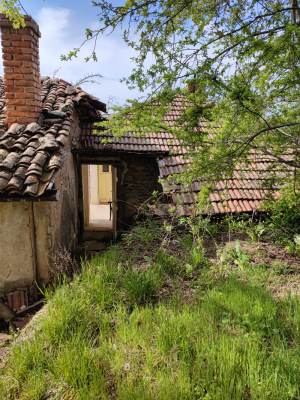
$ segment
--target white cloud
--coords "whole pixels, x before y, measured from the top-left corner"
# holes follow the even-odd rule
[[[96,50],[98,58],[98,62],[90,61],[85,63],[84,58],[91,54],[93,47],[93,43],[89,42],[84,45],[77,59],[65,62],[60,60],[60,56],[67,53],[75,47],[78,47],[84,39],[84,27],[79,26],[74,22],[75,18],[72,10],[65,8],[58,8],[47,7],[40,10],[36,19],[43,37],[40,40],[40,52],[41,74],[48,75],[52,77],[55,70],[60,68],[57,76],[69,81],[75,82],[87,74],[92,73],[99,73],[105,77],[100,80],[101,84],[87,84],[83,86],[85,90],[100,98],[100,100],[106,102],[109,96],[115,96],[118,100],[119,104],[123,104],[126,98],[131,98],[139,96],[138,91],[130,91],[125,84],[122,84],[118,81],[124,76],[130,75],[133,65],[130,59],[133,55],[133,50],[129,49],[118,34],[107,36],[103,35],[99,36]],[[97,22],[93,22],[89,25],[95,29],[97,26]]]
[[[66,8],[43,7],[35,16],[35,20],[39,25],[42,36],[40,40],[40,63],[41,75],[53,76],[54,71],[60,68],[56,76],[74,83],[89,73],[100,73],[104,78],[100,79],[101,84],[85,84],[83,87],[84,90],[98,97],[101,101],[106,102],[110,96],[114,96],[116,100],[120,105],[124,103],[127,98],[135,98],[141,96],[137,90],[130,91],[125,84],[119,82],[121,78],[130,74],[133,67],[133,64],[130,59],[134,54],[133,50],[127,47],[121,37],[121,33],[115,33],[109,36],[103,35],[99,36],[96,50],[98,58],[98,62],[91,61],[85,62],[84,58],[90,55],[94,45],[90,42],[85,44],[80,53],[78,58],[71,61],[64,62],[59,59],[62,54],[66,54],[75,47],[78,47],[84,39],[85,26],[80,24],[80,19],[73,10]],[[88,25],[93,29],[97,29],[98,25],[97,21],[93,21]],[[0,76],[3,76],[3,66],[0,62]]]

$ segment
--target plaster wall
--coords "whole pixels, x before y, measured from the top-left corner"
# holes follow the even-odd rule
[[[35,243],[35,229],[34,222],[33,203],[27,203],[16,202],[12,203],[0,203],[0,296],[14,290],[24,289],[34,283],[36,274]]]

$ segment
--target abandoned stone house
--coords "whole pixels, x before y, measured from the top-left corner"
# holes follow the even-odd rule
[[[0,296],[13,292],[25,292],[36,283],[43,285],[49,281],[54,255],[60,246],[73,251],[81,239],[97,240],[104,235],[116,236],[117,232],[129,226],[140,205],[149,199],[154,191],[162,192],[163,188],[159,181],[166,180],[169,175],[183,172],[187,162],[178,141],[169,142],[172,138],[168,133],[150,134],[143,138],[132,138],[130,134],[114,139],[109,131],[103,131],[95,136],[93,123],[105,119],[106,105],[91,95],[61,79],[39,76],[39,40],[41,36],[38,25],[30,18],[26,19],[26,27],[15,31],[5,16],[1,15],[0,20],[4,74],[0,84]],[[227,212],[249,212],[257,209],[263,196],[259,182],[261,177],[253,171],[236,171],[235,178],[226,183],[226,199],[223,195],[225,184],[220,182],[210,196],[212,208],[217,215]],[[181,214],[190,215],[200,183],[195,181],[187,194],[180,185],[173,187],[170,201],[178,204]],[[170,113],[166,118],[170,123],[179,115],[183,103],[179,98],[173,105]],[[253,163],[257,171],[266,169],[265,160],[261,159]],[[113,139],[104,145],[103,139]],[[180,153],[173,156],[174,150]]]

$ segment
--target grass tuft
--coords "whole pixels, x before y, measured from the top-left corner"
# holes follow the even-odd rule
[[[250,256],[239,244],[232,250],[228,249],[219,266],[211,265],[199,243],[192,245],[190,235],[181,241],[188,243],[178,253],[159,246],[147,254],[141,249],[133,255],[142,262],[126,262],[127,249],[126,244],[110,247],[108,251],[84,263],[81,273],[75,276],[72,282],[61,277],[54,291],[48,291],[46,310],[33,325],[33,330],[29,338],[24,341],[22,335],[13,341],[6,364],[0,367],[0,392],[2,400],[21,399],[40,400],[45,399],[88,400],[105,399],[162,399],[167,400],[180,399],[203,400],[277,399],[300,400],[300,377],[299,373],[300,355],[300,298],[289,295],[276,300],[263,281],[272,272],[268,264],[254,265]],[[133,245],[134,240],[154,243],[156,236],[139,227],[126,241]],[[287,273],[282,267],[275,274]]]

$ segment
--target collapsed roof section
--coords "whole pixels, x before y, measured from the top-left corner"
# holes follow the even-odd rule
[[[73,121],[72,115],[75,109],[81,121],[99,121],[103,119],[101,112],[106,112],[106,105],[87,93],[63,80],[46,77],[42,77],[42,114],[38,121],[25,125],[14,123],[7,129],[4,124],[6,107],[6,103],[3,80],[0,80],[0,188],[1,196],[29,196],[39,197],[47,190],[52,188],[57,171],[63,167],[64,148],[69,139],[71,125]]]

